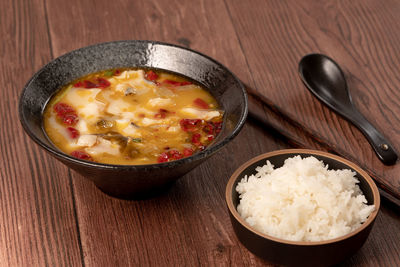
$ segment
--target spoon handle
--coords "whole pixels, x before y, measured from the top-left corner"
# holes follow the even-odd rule
[[[357,109],[353,109],[350,113],[346,114],[348,118],[365,136],[373,148],[378,157],[383,163],[387,165],[391,165],[395,163],[398,157],[392,146],[385,138]]]

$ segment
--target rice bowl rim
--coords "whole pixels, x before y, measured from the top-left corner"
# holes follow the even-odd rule
[[[265,153],[255,157],[242,164],[232,175],[228,181],[225,193],[225,200],[230,213],[238,222],[248,230],[261,237],[277,242],[290,245],[310,246],[330,244],[341,241],[356,235],[361,232],[371,224],[375,219],[379,211],[380,205],[380,198],[379,191],[375,183],[369,175],[362,169],[359,166],[352,162],[339,156],[334,155],[326,152],[316,150],[304,149],[284,149]],[[373,197],[373,203],[375,207],[374,211],[369,216],[365,222],[357,229],[345,235],[332,239],[320,241],[295,241],[287,240],[268,235],[256,230],[247,223],[239,214],[237,210],[234,206],[232,197],[233,187],[237,180],[244,178],[239,176],[243,171],[256,162],[264,159],[267,160],[273,156],[285,154],[307,154],[311,156],[323,156],[340,162],[352,168],[365,180],[372,191]]]

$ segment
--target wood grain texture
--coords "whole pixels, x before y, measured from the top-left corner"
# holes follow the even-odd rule
[[[361,34],[347,24],[363,22],[367,13],[376,5],[374,1],[366,1],[366,7],[356,8],[362,1],[321,3],[310,1],[301,2],[287,1],[256,1],[250,6],[244,1],[205,0],[201,1],[130,1],[126,0],[106,1],[52,0],[16,1],[6,0],[0,2],[0,33],[4,36],[0,48],[0,104],[1,118],[7,127],[0,127],[0,266],[264,266],[269,264],[251,254],[236,238],[229,220],[224,198],[226,182],[237,167],[252,157],[268,151],[301,145],[306,142],[315,149],[330,150],[326,144],[316,142],[315,138],[284,120],[273,110],[259,105],[252,108],[261,120],[278,129],[266,128],[256,120],[249,120],[237,138],[214,156],[178,181],[170,190],[156,198],[140,201],[128,201],[112,198],[99,191],[91,182],[70,170],[38,148],[24,133],[18,122],[17,106],[18,96],[23,85],[36,70],[51,59],[76,48],[99,42],[126,39],[151,39],[188,46],[216,59],[228,67],[252,88],[267,94],[274,88],[273,97],[266,94],[291,115],[302,112],[310,122],[314,122],[314,114],[323,109],[322,118],[329,120],[321,128],[332,124],[356,136],[357,132],[344,121],[324,109],[305,92],[292,68],[297,66],[288,64],[293,58],[316,45],[334,47],[339,43],[330,45],[332,34],[328,30],[322,34],[324,41],[311,38],[313,28],[305,30],[302,21],[324,23],[327,29],[332,26],[325,22],[326,16],[313,17],[321,9],[327,11],[331,18],[350,11],[340,28],[352,40]],[[361,250],[342,266],[399,266],[400,230],[399,208],[384,202],[371,235]],[[378,48],[395,46],[396,39],[386,36],[386,30],[370,26],[371,35],[380,34],[384,41],[373,44]],[[296,97],[287,97],[287,101],[296,107],[281,104],[285,98],[279,92],[292,89]],[[388,1],[377,8],[377,14],[397,6],[395,2]],[[384,25],[394,22],[395,8],[382,20]],[[357,37],[358,43],[366,46],[366,41]],[[398,62],[393,60],[391,67],[398,67]],[[372,101],[369,94],[364,101]],[[357,52],[356,46],[349,54]],[[332,137],[337,137],[338,133],[331,133]],[[268,59],[266,67],[263,57]],[[290,138],[284,138],[280,131]]]
[[[69,172],[66,167],[57,164],[35,145],[30,140],[23,132],[18,120],[18,97],[25,83],[34,72],[51,59],[47,29],[46,14],[43,1],[2,1],[0,5],[0,33],[2,37],[0,49],[0,107],[2,126],[0,130],[0,249],[0,266],[70,266],[81,261],[81,253],[71,186]]]
[[[216,169],[210,164],[201,166],[188,175],[188,185],[179,183],[173,189],[173,201],[169,203],[170,193],[160,199],[138,203],[107,201],[107,206],[96,211],[92,210],[96,198],[83,192],[87,191],[87,182],[80,179],[74,181],[83,247],[85,254],[85,264],[92,266],[129,265],[127,264],[160,266],[166,264],[171,266],[180,265],[188,266],[205,261],[213,265],[218,265],[237,259],[238,263],[249,264],[249,259],[241,256],[243,252],[231,249],[238,245],[238,241],[232,241],[225,228],[229,223],[223,198],[224,185],[234,167],[256,154],[250,147],[246,147],[244,155],[247,157],[235,159],[226,157],[235,153],[232,149],[218,155],[224,170],[219,176],[212,173]],[[66,8],[48,2],[51,38],[57,40],[52,44],[56,56],[76,47],[82,46],[81,39],[95,43],[111,40],[128,39],[154,39],[189,46],[217,59],[225,64],[241,69],[238,75],[249,77],[247,70],[241,67],[245,62],[243,54],[236,54],[240,49],[224,3],[220,1],[202,1],[198,3],[182,5],[182,1],[164,1],[126,2],[115,2],[104,17],[111,18],[105,20],[100,16],[87,27],[80,28],[75,32],[76,42],[67,41],[60,30],[65,24],[59,18],[62,14],[56,12],[67,12],[67,17],[74,15],[77,24],[85,25],[88,18]],[[100,14],[106,9],[106,3],[99,3],[95,7],[85,2],[79,2],[78,10],[85,10],[90,8],[93,13]],[[107,257],[98,257],[98,251],[108,251],[111,242],[113,252]],[[199,191],[204,187],[209,189],[201,191],[205,196],[188,194],[188,187],[193,188],[189,192]],[[117,220],[122,216],[132,223],[128,225],[119,225]],[[203,227],[207,221],[216,222],[216,226]],[[250,132],[245,139],[257,139],[254,133]],[[97,234],[107,227],[107,231],[100,239]],[[96,191],[96,195],[106,201],[107,197]],[[209,184],[206,180],[220,180],[217,184]],[[98,221],[92,221],[93,212],[97,212],[93,217],[102,218]],[[131,27],[120,27],[128,21]],[[226,47],[224,52],[219,51],[217,47]],[[118,243],[113,242],[115,236],[119,236]],[[162,226],[155,230],[156,225]],[[134,12],[140,9],[144,12]],[[238,164],[230,165],[233,161]],[[136,240],[143,240],[139,244]],[[177,230],[182,227],[183,231]]]
[[[314,136],[340,155],[357,162],[373,176],[378,185],[400,200],[400,164],[385,167],[378,159],[364,136],[352,125],[332,112],[312,96],[301,82],[297,72],[299,59],[306,54],[317,52],[329,55],[343,67],[354,102],[359,109],[388,139],[400,154],[400,94],[398,89],[400,84],[397,72],[400,61],[398,43],[400,39],[400,22],[396,17],[400,9],[400,3],[396,1],[386,1],[382,3],[375,1],[321,1],[254,1],[250,3],[245,1],[234,1],[228,6],[252,75],[253,88],[257,90],[285,112],[287,116],[298,122]],[[274,124],[279,128],[279,124]]]

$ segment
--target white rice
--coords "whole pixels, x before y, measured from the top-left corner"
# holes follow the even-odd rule
[[[359,182],[352,171],[347,169],[341,170],[328,170],[328,166],[324,166],[324,163],[311,156],[303,159],[299,156],[286,159],[282,167],[276,169],[268,160],[266,165],[256,168],[257,173],[249,177],[245,176],[238,184],[236,189],[240,196],[240,202],[237,209],[242,218],[255,229],[268,235],[287,240],[298,241],[319,241],[331,239],[348,234],[359,227],[368,217],[374,209],[374,205],[368,205],[365,197],[357,184]]]

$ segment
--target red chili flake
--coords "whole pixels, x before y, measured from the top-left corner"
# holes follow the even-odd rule
[[[98,88],[99,88],[103,89],[108,87],[112,84],[106,79],[101,77],[97,77],[94,81],[86,80],[78,82],[74,84],[74,87],[82,87],[87,89]]]
[[[96,84],[88,80],[84,80],[83,83],[83,87],[87,89],[96,88],[97,86]]]
[[[60,102],[56,104],[55,104],[53,108],[57,115],[62,116],[69,113],[75,113],[74,107],[73,109],[70,105],[69,105],[65,103],[60,103]]]
[[[121,72],[119,69],[117,69],[114,71],[114,75],[118,75],[122,73]]]
[[[183,158],[183,157],[182,153],[176,150],[170,150],[165,152],[164,152],[159,155],[158,160],[159,163],[163,162],[167,162],[173,160],[177,160]]]
[[[208,134],[211,135],[215,135],[219,134],[222,128],[222,121],[220,122],[207,122],[207,124],[203,127],[203,131]]]
[[[97,88],[99,88],[103,89],[109,87],[111,84],[108,80],[100,77],[99,76],[96,80],[97,84],[96,85]]]
[[[179,151],[175,150],[170,150],[169,152],[168,150],[169,157],[175,160],[180,159],[182,158],[182,154]]]
[[[151,71],[147,71],[145,74],[145,79],[149,80],[150,81],[155,82],[158,78],[158,76],[154,71],[150,70]]]
[[[185,81],[184,82],[180,82],[180,85],[179,86],[191,85],[192,83],[193,82]]]
[[[167,153],[165,152],[163,152],[163,154],[162,152],[158,158],[158,163],[167,162],[169,159],[169,157]]]
[[[214,122],[215,132],[217,134],[219,134],[221,132],[222,128],[222,121],[218,122]]]
[[[95,88],[99,88],[103,89],[109,87],[111,84],[108,80],[101,77],[99,77],[94,80],[96,81],[91,81],[87,80],[81,81],[78,82],[73,85],[75,87],[82,87],[88,89]]]
[[[192,83],[188,81],[185,81],[181,82],[167,79],[163,81],[162,82],[162,83],[173,86],[183,86],[192,84]]]
[[[168,146],[167,146],[163,149],[168,150],[171,148]]]
[[[80,134],[78,130],[72,127],[67,127],[67,130],[69,134],[72,139],[78,138]]]
[[[208,135],[207,138],[210,142],[211,141],[214,139],[214,135]]]
[[[195,133],[192,135],[191,142],[197,146],[200,146],[201,144],[200,140],[201,136],[199,133]]]
[[[84,151],[78,150],[71,152],[71,156],[75,157],[76,158],[86,160],[92,160],[92,158],[89,154]]]
[[[202,151],[207,147],[203,145],[199,145],[198,148],[201,152]]]
[[[65,114],[62,118],[63,123],[69,125],[75,125],[79,120],[78,116],[76,115],[78,114],[72,113],[68,113],[70,114]]]
[[[203,127],[203,131],[208,134],[213,134],[214,132],[214,128],[215,128],[213,123],[211,122],[207,122],[207,124]]]
[[[183,130],[187,132],[193,132],[199,129],[200,125],[201,127],[202,120],[198,119],[184,119],[180,120],[180,125],[182,129]]]
[[[200,98],[196,98],[193,102],[194,105],[200,108],[205,109],[209,109],[209,104],[204,101],[204,100]]]
[[[75,111],[72,107],[65,103],[57,103],[53,108],[56,113],[57,113],[57,117],[58,117],[62,120],[64,124],[71,125],[75,125],[79,120],[79,119]]]
[[[164,119],[167,115],[169,112],[168,110],[164,109],[159,109],[159,113],[155,114],[155,116],[153,117],[160,119],[160,118]]]
[[[76,83],[72,86],[77,87],[84,87],[84,83],[81,81]]]
[[[192,155],[193,154],[193,150],[189,148],[184,148],[183,153],[184,157],[188,157]]]

